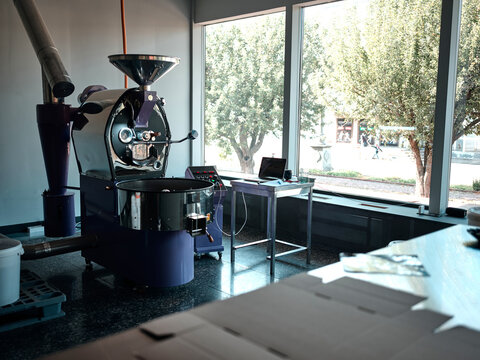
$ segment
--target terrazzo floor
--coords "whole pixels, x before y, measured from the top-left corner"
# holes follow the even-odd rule
[[[30,261],[22,261],[21,268],[32,271],[64,293],[67,299],[62,308],[66,315],[60,318],[0,333],[0,359],[31,359],[91,341],[130,328],[157,317],[193,308],[202,304],[227,298],[257,289],[284,278],[338,261],[338,250],[323,247],[314,242],[312,248],[312,260],[310,265],[305,265],[305,252],[289,255],[276,262],[276,271],[274,279],[269,274],[269,262],[265,260],[266,246],[262,245],[245,248],[237,251],[235,264],[230,263],[230,239],[224,236],[223,243],[226,249],[220,261],[216,253],[204,255],[200,258],[195,259],[195,277],[190,283],[178,287],[159,289],[136,289],[134,285],[97,264],[93,264],[93,270],[86,270],[84,259],[78,252]],[[263,234],[247,228],[237,238],[239,242],[255,241],[262,238]],[[41,238],[31,239],[24,234],[10,234],[23,242],[30,243],[44,240]],[[281,247],[276,251],[282,251]]]

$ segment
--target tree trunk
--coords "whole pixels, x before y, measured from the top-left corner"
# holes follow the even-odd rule
[[[236,154],[240,164],[242,173],[253,174],[254,170],[255,163],[253,158],[254,154],[258,152],[261,147],[265,136],[265,132],[260,132],[260,134],[254,133],[249,142],[247,136],[244,131],[240,131],[240,140],[238,141],[233,137],[229,139],[232,146]]]
[[[241,171],[242,173],[253,174],[254,172],[254,166],[255,164],[253,160],[253,154],[249,155],[247,155],[240,157],[239,158],[240,163],[241,167]]]
[[[421,151],[418,142],[413,136],[414,135],[409,135],[408,138],[411,150],[413,154],[415,160],[416,166],[416,175],[415,196],[425,198],[429,197],[430,191],[431,173],[432,157],[431,144],[426,144],[424,148],[424,155],[422,160]]]

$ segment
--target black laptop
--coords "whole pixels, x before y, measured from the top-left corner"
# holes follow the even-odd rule
[[[247,181],[260,182],[265,182],[278,179],[283,179],[286,165],[286,159],[282,158],[263,157],[258,174],[258,178],[249,178],[243,179]]]

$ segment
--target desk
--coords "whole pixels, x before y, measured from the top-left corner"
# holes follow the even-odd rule
[[[459,325],[464,325],[476,330],[480,331],[480,249],[465,246],[474,241],[474,237],[466,231],[473,226],[457,225],[442,230],[371,252],[371,254],[410,254],[418,255],[430,276],[424,277],[383,274],[354,273],[344,272],[341,262],[310,271],[310,275],[320,277],[325,282],[330,282],[344,276],[360,279],[376,284],[412,293],[418,295],[428,297],[428,299],[418,304],[414,309],[427,309],[455,316],[438,329],[443,330]]]
[[[299,183],[275,182],[262,183],[250,182],[242,180],[232,180],[230,182],[232,189],[231,214],[231,262],[234,263],[235,259],[235,250],[245,247],[260,244],[265,242],[269,242],[270,256],[266,257],[270,260],[270,274],[274,277],[275,271],[275,258],[301,251],[306,251],[306,263],[310,265],[311,248],[312,201],[313,183]],[[245,193],[269,198],[268,199],[267,222],[267,239],[257,241],[235,246],[236,197],[237,192]],[[276,229],[277,199],[283,197],[299,195],[303,195],[308,193],[307,214],[307,225],[306,234],[307,232],[306,246],[301,246],[276,239]],[[276,254],[275,247],[275,242],[294,247],[292,250]]]

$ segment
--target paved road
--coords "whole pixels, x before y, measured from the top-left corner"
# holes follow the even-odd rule
[[[416,175],[416,165],[410,150],[396,148],[384,147],[382,152],[379,155],[379,159],[372,159],[374,152],[372,148],[360,148],[353,152],[351,147],[336,147],[332,154],[332,166],[335,171],[346,170],[356,171],[366,176],[383,178],[390,177],[398,177],[404,179],[415,179]],[[466,163],[452,162],[451,169],[450,181],[452,185],[467,185],[471,186],[474,179],[480,178],[480,166],[473,163]]]
[[[400,201],[428,204],[428,200],[424,199],[420,200],[415,197],[415,190],[414,185],[397,184],[384,182],[348,178],[344,178],[325,176],[315,176],[316,181],[315,189],[330,191],[341,193],[347,193],[359,195],[387,198]],[[467,208],[480,205],[480,192],[474,192],[451,190],[449,194],[450,201],[449,206],[463,207]]]

